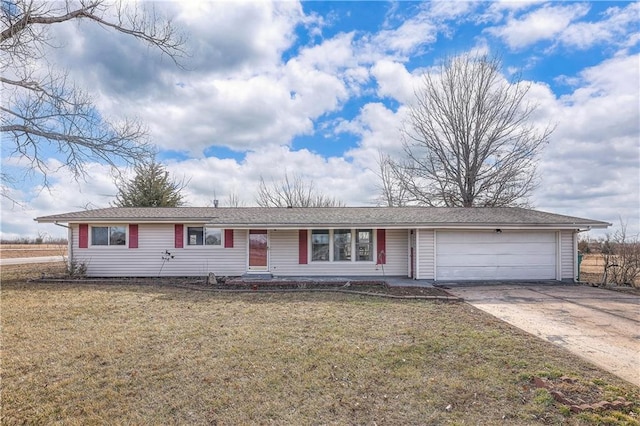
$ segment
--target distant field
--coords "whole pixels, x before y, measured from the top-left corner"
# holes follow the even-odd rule
[[[580,267],[580,280],[585,282],[596,283],[601,283],[602,281],[604,270],[604,260],[602,254],[585,254],[583,257]],[[636,281],[636,286],[640,284],[640,276]]]
[[[60,245],[56,244],[2,244],[0,247],[0,258],[4,259],[13,258],[31,257],[54,256],[62,256],[67,254],[67,244]]]
[[[581,267],[581,271],[588,273],[593,273],[602,274],[604,266],[604,260],[600,254],[587,254],[583,256]]]

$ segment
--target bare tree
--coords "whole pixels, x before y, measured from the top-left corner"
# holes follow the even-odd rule
[[[42,172],[44,185],[48,185],[48,175],[51,171],[44,153],[52,149],[63,156],[64,165],[78,179],[85,174],[85,164],[90,161],[100,161],[115,167],[119,159],[132,165],[149,158],[152,151],[146,140],[147,130],[141,122],[129,119],[114,122],[101,115],[90,96],[70,80],[66,71],[57,69],[47,61],[47,48],[58,47],[49,32],[52,25],[76,20],[91,21],[106,29],[125,34],[146,43],[167,55],[175,62],[184,54],[183,46],[185,41],[170,22],[161,18],[151,4],[135,6],[128,2],[99,0],[40,1],[36,0],[2,0],[0,19],[2,30],[0,34],[0,65],[3,99],[0,108],[0,129],[4,144],[15,144],[11,155],[20,156],[26,164],[27,170]],[[10,180],[8,174],[2,173],[3,189]]]
[[[605,238],[600,240],[600,248],[604,263],[604,268],[602,282],[605,285],[610,282],[620,285],[627,285],[635,287],[640,287],[640,283],[636,283],[640,275],[640,240],[638,235],[629,235],[627,228],[627,224],[620,218],[620,228],[613,233],[613,235],[607,234]]]
[[[302,175],[294,174],[291,178],[287,172],[280,181],[272,181],[269,187],[262,176],[261,178],[256,199],[257,204],[262,207],[343,207],[344,203],[333,197],[330,197],[316,191],[313,180],[305,181]]]
[[[230,192],[227,196],[226,202],[225,203],[228,207],[232,207],[236,208],[239,207],[243,207],[245,206],[245,202],[241,199],[238,193],[234,191],[235,192]]]
[[[378,178],[378,182],[377,187],[379,191],[379,197],[378,204],[391,207],[399,207],[407,205],[409,196],[408,192],[402,181],[394,171],[394,166],[393,161],[389,155],[379,150],[377,163],[378,169],[374,172]]]
[[[510,83],[500,75],[501,63],[499,59],[469,54],[445,60],[435,71],[424,74],[421,88],[415,92],[415,102],[410,108],[408,123],[403,132],[404,159],[394,163],[394,172],[415,203],[432,206],[496,206],[525,205],[529,194],[536,187],[536,166],[538,154],[547,142],[553,130],[550,126],[538,131],[532,121],[532,116],[538,106],[527,102],[525,98],[531,86],[517,78]]]

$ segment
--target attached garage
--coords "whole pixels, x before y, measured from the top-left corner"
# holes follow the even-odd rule
[[[490,231],[437,231],[435,235],[436,267],[436,280],[504,280],[515,279],[540,280],[557,279],[557,247],[556,232],[533,232],[508,230],[502,231],[492,230]]]

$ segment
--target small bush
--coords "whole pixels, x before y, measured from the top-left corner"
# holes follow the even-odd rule
[[[66,274],[70,277],[82,277],[86,276],[87,267],[87,263],[75,260],[70,260],[67,264],[66,270]]]

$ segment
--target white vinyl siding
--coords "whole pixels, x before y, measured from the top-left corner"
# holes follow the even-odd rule
[[[494,231],[436,231],[436,280],[484,280],[488,279],[503,280],[507,279],[522,280],[556,279],[557,256],[556,251],[557,247],[556,232],[533,232],[505,230],[499,233]]]
[[[556,271],[560,272],[559,279],[573,280],[575,271],[574,263],[575,249],[573,230],[553,231],[515,231],[505,230],[499,234],[494,231],[459,231],[424,229],[416,229],[416,279],[432,280],[495,279],[557,279]],[[139,276],[203,276],[211,272],[221,276],[239,276],[247,272],[248,231],[234,229],[233,248],[210,246],[187,246],[175,249],[175,224],[138,224],[138,248],[100,246],[78,247],[79,225],[72,224],[71,241],[73,260],[87,263],[87,274],[94,277]],[[276,276],[407,276],[409,272],[409,232],[405,229],[386,229],[386,265],[376,265],[377,241],[373,245],[374,261],[344,261],[312,262],[311,257],[311,243],[307,245],[308,264],[299,264],[299,230],[269,230],[269,271]],[[174,257],[164,262],[165,252]],[[377,239],[375,227],[371,234]]]
[[[338,276],[342,275],[353,276],[357,275],[368,276],[407,276],[408,253],[407,249],[408,243],[406,230],[386,230],[386,265],[376,265],[375,261],[368,262],[360,261],[312,262],[311,257],[311,247],[308,245],[308,264],[299,264],[299,247],[298,230],[273,230],[269,232],[270,244],[270,272],[277,276]],[[378,247],[374,243],[374,252]],[[311,230],[307,233],[311,236]]]
[[[234,248],[221,248],[217,246],[186,246],[182,248],[174,248],[175,237],[174,224],[138,224],[138,248],[118,247],[117,251],[111,247],[100,247],[78,248],[78,224],[73,225],[73,252],[74,260],[87,263],[87,275],[97,277],[134,276],[203,276],[211,272],[221,276],[238,276],[246,272],[246,250],[247,232],[243,230],[234,230]],[[163,264],[163,258],[166,250],[174,257]]]
[[[563,230],[560,237],[561,257],[561,279],[566,280],[572,280],[576,279],[574,270],[575,258],[575,250],[577,249],[574,245],[574,232],[570,230]]]
[[[417,257],[416,262],[417,270],[417,274],[416,278],[419,279],[434,280],[434,231],[429,229],[418,229],[416,232],[416,237]]]

